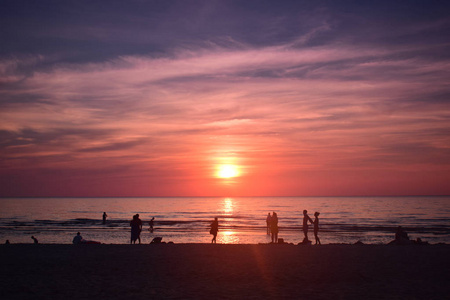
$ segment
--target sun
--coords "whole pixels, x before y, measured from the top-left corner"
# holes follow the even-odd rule
[[[222,178],[230,178],[239,176],[239,171],[237,166],[229,164],[225,164],[223,165],[219,165],[217,173],[217,177]]]

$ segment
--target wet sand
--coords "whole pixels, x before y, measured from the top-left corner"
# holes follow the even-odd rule
[[[450,245],[408,246],[364,245],[333,245],[311,246],[275,245],[166,244],[154,245],[16,245],[0,245],[1,277],[0,298],[6,299],[243,299],[446,299],[450,294]]]

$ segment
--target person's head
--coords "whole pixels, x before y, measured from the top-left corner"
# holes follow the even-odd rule
[[[33,236],[30,237],[33,239],[35,239],[35,237]]]
[[[270,217],[270,212],[268,214]]]
[[[218,219],[218,217],[215,217],[216,222]]]
[[[136,214],[136,218],[139,218],[139,214]]]
[[[273,212],[273,216],[275,216],[276,218],[277,214],[276,212],[275,212]]]
[[[79,232],[77,232],[78,237],[81,233]]]
[[[306,215],[307,214],[307,210],[303,210],[303,214]]]
[[[315,212],[314,215],[316,217],[317,217],[321,214],[319,212]]]

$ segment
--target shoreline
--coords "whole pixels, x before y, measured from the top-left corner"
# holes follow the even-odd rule
[[[145,299],[204,299],[208,298],[229,299],[266,299],[270,298],[303,299],[443,299],[450,294],[448,282],[450,266],[450,245],[438,244],[425,246],[413,245],[351,245],[347,244],[311,246],[256,244],[193,244],[142,244],[136,247],[125,244],[72,245],[68,244],[18,244],[0,245],[0,260],[2,267],[1,293],[4,299],[48,299],[52,298],[83,299],[122,299],[126,298]]]

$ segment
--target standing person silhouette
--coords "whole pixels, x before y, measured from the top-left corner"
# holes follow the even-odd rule
[[[270,225],[271,233],[272,233],[271,238],[272,243],[277,243],[278,241],[278,230],[279,232],[278,225],[278,220],[277,213],[275,212],[273,212],[271,219]]]
[[[133,216],[133,220],[130,222],[131,230],[131,239],[130,244],[133,243],[135,244],[137,239],[139,241],[139,245],[141,243],[140,234],[140,233],[142,229],[142,222],[139,218],[139,214],[137,214]]]
[[[303,225],[304,241],[302,242],[308,242],[308,220],[312,225],[313,223],[313,222],[311,218],[307,215],[307,210],[303,210],[303,216],[304,214],[303,221]]]
[[[210,232],[213,236],[211,243],[216,243],[216,239],[218,231],[218,219],[216,216],[214,220],[211,224],[210,227],[211,227]]]
[[[154,225],[154,219],[155,219],[153,216],[152,218],[149,222],[149,229],[150,233],[153,233],[154,229],[153,227]]]
[[[103,212],[103,224],[106,224],[106,220],[107,216],[106,212]]]
[[[37,239],[38,238],[36,238],[33,236],[31,236],[31,240],[32,238],[34,242],[34,244],[38,244],[39,243]]]
[[[321,244],[320,240],[318,236],[319,226],[319,217],[320,213],[319,212],[315,212],[314,214],[315,218],[313,222],[314,226],[314,230],[315,242],[316,246],[317,244],[321,245]]]
[[[271,223],[271,217],[270,212],[269,212],[266,219],[266,223],[267,235],[270,235],[271,231],[270,225]]]

